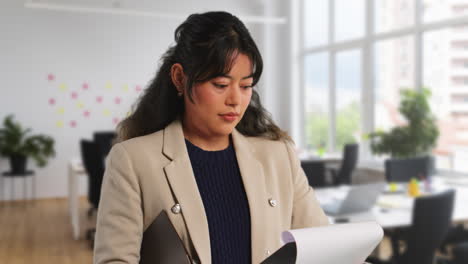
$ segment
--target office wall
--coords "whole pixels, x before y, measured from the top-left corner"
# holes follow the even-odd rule
[[[33,128],[33,133],[43,133],[52,136],[56,141],[57,156],[51,160],[46,168],[38,169],[33,162],[29,160],[29,167],[37,170],[37,198],[67,196],[67,164],[70,158],[79,157],[79,139],[90,138],[93,131],[114,129],[117,122],[125,117],[131,106],[154,75],[158,67],[159,58],[173,41],[173,31],[181,20],[113,15],[75,13],[23,8],[22,1],[2,0],[0,6],[0,119],[11,113],[25,126]],[[281,123],[288,119],[284,114],[284,104],[280,111],[275,106],[282,95],[275,95],[275,90],[285,82],[285,76],[276,77],[284,55],[277,56],[276,48],[285,49],[275,29],[284,30],[284,25],[247,24],[262,52],[270,43],[275,43],[264,56],[269,56],[265,61],[271,66],[267,66],[264,80],[260,84],[269,87],[261,87],[266,107],[273,113],[274,119]],[[275,1],[228,1],[230,5],[220,5],[219,1],[215,1],[202,7],[194,6],[188,1],[176,1],[179,5],[178,11],[185,7],[186,13],[216,9],[222,9],[236,13],[261,15],[265,13],[265,4],[275,4]],[[80,180],[80,193],[85,195],[87,179]],[[3,187],[4,194],[9,198],[10,181],[6,180]],[[16,184],[16,194],[21,198],[22,184],[19,180]],[[4,158],[0,163],[0,171],[6,171],[9,167]],[[277,9],[266,13],[277,15]],[[265,27],[269,28],[269,33],[265,34]]]

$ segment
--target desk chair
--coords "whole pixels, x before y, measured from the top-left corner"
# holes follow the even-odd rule
[[[96,142],[87,140],[81,140],[80,142],[81,154],[83,165],[87,173],[89,178],[88,195],[88,199],[92,206],[88,212],[88,216],[92,216],[91,215],[93,211],[97,210],[99,202],[103,177],[104,173],[104,165],[101,159],[99,148],[98,144]],[[95,229],[91,229],[87,231],[87,238],[93,241],[93,234],[95,233]]]
[[[458,225],[451,227],[446,236],[443,243],[442,244],[440,250],[442,253],[447,254],[448,252],[448,248],[453,247],[460,244],[461,243],[467,241],[468,243],[468,231],[464,226],[464,224],[458,224]]]
[[[352,174],[356,166],[358,161],[359,149],[359,144],[346,144],[343,151],[343,159],[339,170],[332,168],[328,170],[332,173],[333,185],[347,184],[351,184]]]
[[[429,177],[434,174],[434,161],[432,157],[428,156],[422,157],[409,158],[397,159],[387,159],[385,162],[385,177],[388,182],[410,182],[411,178],[415,178],[419,179],[421,176],[425,177]]]
[[[454,257],[453,264],[464,264],[468,263],[468,241],[459,244],[454,247],[453,252]]]
[[[113,143],[113,141],[116,137],[116,132],[112,131],[99,131],[93,133],[93,137],[94,141],[98,144],[99,150],[100,153],[103,158],[103,163],[105,159],[105,158],[110,151],[112,147]]]
[[[315,187],[323,187],[327,186],[326,182],[325,167],[325,163],[321,161],[313,160],[305,160],[301,161],[301,167],[302,167],[307,178],[310,186]]]
[[[451,222],[454,204],[455,190],[449,190],[438,194],[417,198],[414,203],[412,219],[412,223],[410,227],[405,229],[398,229],[391,233],[391,238],[393,255],[390,262],[372,260],[372,262],[377,263],[408,264],[430,264],[434,263],[434,257],[436,250],[441,244],[449,229]],[[406,242],[406,248],[404,252],[400,252],[400,248],[399,244],[400,240]]]

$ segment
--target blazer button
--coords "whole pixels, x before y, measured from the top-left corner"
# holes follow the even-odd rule
[[[275,207],[277,205],[277,201],[274,199],[271,198],[268,200],[271,207]]]
[[[179,214],[181,210],[181,208],[180,204],[175,204],[171,209],[172,213],[177,214]]]

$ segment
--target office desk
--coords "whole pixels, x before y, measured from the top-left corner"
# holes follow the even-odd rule
[[[79,177],[87,175],[85,170],[81,162],[81,159],[74,158],[69,161],[68,166],[68,191],[69,211],[72,229],[74,239],[78,240],[80,236],[79,209],[79,196],[78,191]]]
[[[381,194],[376,204],[369,212],[359,213],[341,216],[338,218],[347,218],[350,222],[375,221],[381,225],[385,229],[410,226],[412,219],[412,210],[414,199],[410,197],[405,193],[397,194]],[[464,222],[468,221],[468,186],[461,184],[455,185],[453,179],[445,177],[440,177],[434,176],[433,181],[435,189],[439,191],[448,188],[456,189],[454,210],[452,220],[454,222]],[[347,186],[335,187],[315,189],[316,196],[321,204],[328,202],[331,197],[340,198],[346,191]],[[330,220],[334,221],[333,217],[329,216]]]

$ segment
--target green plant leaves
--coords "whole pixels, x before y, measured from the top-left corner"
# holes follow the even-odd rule
[[[408,124],[404,126],[395,127],[388,132],[378,131],[368,134],[371,141],[371,149],[374,154],[389,154],[393,157],[398,158],[412,157],[427,154],[435,145],[439,135],[439,131],[436,125],[436,120],[431,111],[428,100],[431,95],[430,89],[424,88],[419,91],[408,89],[401,90],[401,100],[399,108],[400,113],[406,118]]]
[[[0,131],[0,155],[7,157],[14,155],[23,155],[27,157],[31,157],[39,167],[44,167],[47,163],[48,158],[55,156],[54,141],[51,137],[44,135],[35,135],[29,136],[31,129],[29,128],[23,129],[21,125],[13,121],[13,115],[8,115],[3,122],[3,127]]]

